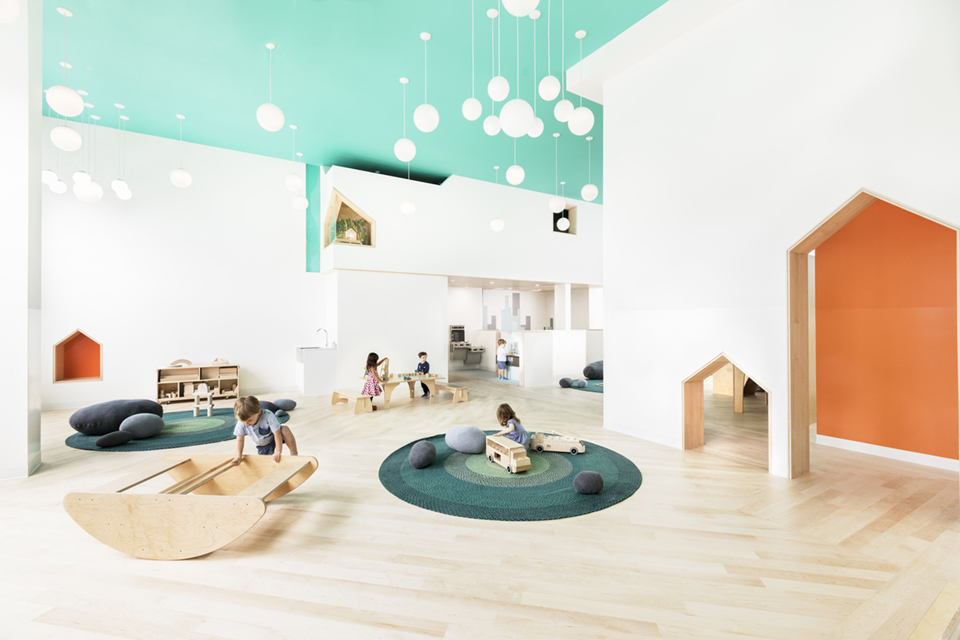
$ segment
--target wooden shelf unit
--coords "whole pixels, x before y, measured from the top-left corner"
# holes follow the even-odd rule
[[[239,373],[239,366],[234,364],[209,364],[158,368],[155,377],[157,402],[164,404],[176,402],[193,402],[193,392],[200,383],[206,383],[208,387],[215,389],[214,399],[236,398],[240,396]],[[222,392],[224,388],[230,389],[236,384],[236,390]],[[172,392],[176,393],[176,397],[171,398],[165,395]]]

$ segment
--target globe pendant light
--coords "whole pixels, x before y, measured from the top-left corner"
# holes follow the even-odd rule
[[[491,221],[490,225],[491,229],[495,232],[501,232],[504,228],[505,225],[503,220],[500,218],[496,218]]]
[[[403,137],[396,142],[394,148],[395,156],[402,162],[410,162],[416,156],[416,146],[412,141],[406,137],[405,130],[406,119],[405,112],[405,88],[409,80],[405,77],[401,77],[400,81],[403,87]]]
[[[75,130],[64,125],[59,125],[50,130],[50,138],[54,145],[59,149],[64,151],[71,152],[78,150],[82,145],[82,137]]]
[[[556,213],[561,213],[566,207],[565,199],[557,194],[557,188],[555,187],[555,196],[549,199],[548,205],[551,212]],[[560,136],[560,133],[554,133],[553,135],[555,139],[555,185],[558,180],[558,140]]]
[[[533,31],[534,51],[534,70],[533,79],[534,83],[533,92],[533,108],[534,116],[533,121],[527,133],[530,138],[537,138],[543,133],[544,127],[544,123],[537,115],[537,60],[536,51],[537,47],[536,40],[536,21],[540,16],[540,12],[534,9],[530,14],[534,27]]]
[[[435,107],[429,104],[427,100],[427,43],[431,38],[431,34],[424,32],[419,35],[424,42],[424,103],[417,107],[414,114],[414,122],[418,129],[425,133],[429,133],[435,130],[439,123],[439,114]]]
[[[593,112],[587,107],[583,107],[583,99],[580,95],[580,106],[573,111],[568,120],[568,128],[574,135],[583,136],[590,132],[594,125],[595,119]],[[582,41],[586,34],[585,30],[578,30],[575,35],[579,41],[580,51],[580,79],[582,83]]]
[[[539,83],[538,90],[540,97],[546,101],[552,101],[559,95],[561,87],[560,80],[551,74],[552,65],[551,62],[551,34],[550,29],[552,24],[551,17],[551,6],[552,0],[548,0],[548,20],[547,24],[548,38],[548,75],[543,78]]]
[[[303,179],[297,172],[286,175],[285,182],[286,187],[292,192],[298,192],[304,189],[305,184]],[[298,128],[297,125],[290,124],[289,127],[292,133],[292,159],[295,163],[297,160],[297,154],[295,146],[295,133]]]
[[[558,219],[556,225],[557,229],[564,232],[568,231],[570,227],[570,221],[564,213],[564,209],[560,211],[555,213],[561,213],[561,218]],[[563,197],[563,193],[565,185],[565,181],[560,181],[561,189],[561,197]]]
[[[59,180],[59,179],[56,173],[50,170],[43,170],[41,176],[41,180],[42,184],[46,185],[50,185]]]
[[[533,109],[529,103],[519,97],[519,18],[517,18],[517,26],[516,30],[517,40],[517,65],[516,69],[517,85],[517,97],[504,105],[499,116],[502,129],[509,136],[515,138],[526,135],[533,124],[535,116]]]
[[[495,136],[499,134],[501,130],[501,124],[497,115],[491,115],[486,117],[483,124],[484,132],[490,136]]]
[[[472,75],[471,88],[471,97],[465,100],[462,106],[462,115],[469,121],[476,121],[482,114],[482,106],[480,102],[475,96],[475,87],[476,83],[475,74],[475,52],[475,5],[474,0],[471,0],[471,71]]]
[[[487,91],[490,98],[496,102],[503,101],[509,94],[510,89],[508,81],[500,73],[500,64],[501,60],[500,51],[500,20],[499,22],[500,11],[491,8],[487,13],[488,17],[497,20],[497,33],[496,44],[497,54],[494,58],[496,73],[492,78],[488,84]],[[493,48],[493,22],[491,22],[492,34],[492,50]]]
[[[262,128],[270,132],[274,132],[278,131],[283,127],[284,121],[284,115],[281,109],[272,103],[272,52],[276,47],[274,43],[269,43],[265,45],[269,52],[269,98],[268,102],[261,105],[257,108],[256,117],[258,122]]]
[[[514,164],[506,170],[506,178],[509,184],[516,186],[522,183],[525,177],[525,173],[522,167],[517,164],[517,141],[515,137],[514,142]]]
[[[170,179],[173,184],[180,188],[187,188],[192,182],[192,177],[190,173],[182,168],[182,153],[183,149],[182,130],[182,126],[185,116],[178,113],[176,117],[180,120],[180,167],[171,171],[170,175]]]
[[[309,201],[304,194],[299,194],[293,198],[292,203],[294,208],[299,211],[305,211],[309,205]],[[287,186],[290,187],[289,177],[298,177],[300,186],[298,190],[305,189],[305,184],[302,178],[297,174],[290,174],[292,175],[287,177]],[[301,152],[295,152],[296,160],[299,163],[303,155]],[[295,125],[291,125],[291,129],[296,129]]]
[[[503,7],[512,15],[518,17],[524,17],[528,15],[537,8],[540,0],[503,0]]]
[[[66,18],[74,16],[71,11],[62,7],[56,9],[63,17],[64,52],[61,64],[64,70],[64,76],[63,85],[56,85],[49,88],[45,93],[47,104],[56,112],[65,117],[77,117],[83,110],[83,98],[73,89],[66,85],[66,70],[72,67],[66,61]]]
[[[562,55],[561,66],[562,70],[561,77],[562,77],[561,86],[562,99],[554,106],[554,114],[556,119],[560,122],[567,122],[570,118],[574,110],[574,104],[565,98],[565,79],[566,75],[565,70],[565,6],[565,0],[562,0],[561,42],[561,57]]]
[[[0,0],[0,24],[6,24],[11,23],[19,17],[21,9],[18,0]]]
[[[594,201],[598,196],[598,187],[592,183],[592,169],[591,165],[592,147],[593,136],[588,136],[586,139],[588,143],[588,183],[581,189],[581,196],[583,200],[590,202]]]

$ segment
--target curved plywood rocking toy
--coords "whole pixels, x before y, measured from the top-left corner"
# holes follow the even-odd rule
[[[118,550],[140,558],[170,560],[194,558],[214,551],[243,536],[265,513],[267,503],[293,490],[313,474],[318,465],[314,457],[286,456],[278,464],[269,456],[246,456],[239,466],[232,465],[233,455],[185,455],[168,454],[159,462],[89,493],[69,493],[63,500],[64,509],[79,525],[96,539]],[[163,473],[169,474],[175,483],[157,494],[127,494],[123,492]]]

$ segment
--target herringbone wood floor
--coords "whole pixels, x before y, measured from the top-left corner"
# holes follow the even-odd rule
[[[318,398],[302,399],[290,422],[304,453],[317,456],[321,469],[300,489],[272,504],[263,520],[237,542],[200,560],[154,563],[125,556],[97,542],[73,523],[59,505],[65,492],[99,486],[160,455],[154,452],[120,454],[78,451],[64,447],[69,411],[44,413],[44,466],[31,478],[0,482],[0,638],[276,639],[281,638],[700,638],[707,639],[906,638],[947,580],[960,581],[960,539],[957,474],[812,445],[813,473],[793,482],[766,474],[766,416],[761,397],[747,399],[744,416],[733,415],[731,400],[707,396],[707,445],[701,450],[681,452],[601,429],[603,395],[552,388],[521,389],[484,381],[462,380],[470,390],[470,402],[453,406],[446,393],[436,405],[395,394],[392,409],[354,417],[352,409]],[[514,523],[459,519],[421,510],[397,500],[380,486],[376,473],[383,457],[402,444],[465,422],[492,429],[496,404],[510,401],[529,430],[557,428],[612,448],[633,459],[644,473],[644,484],[631,500],[587,516],[557,521]],[[202,453],[230,452],[230,442],[195,448]]]

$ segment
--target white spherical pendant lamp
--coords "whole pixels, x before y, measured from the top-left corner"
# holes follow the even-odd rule
[[[476,121],[482,114],[482,106],[479,100],[475,98],[469,98],[462,104],[462,112],[464,117],[469,121]]]
[[[282,110],[272,103],[264,103],[257,109],[256,116],[258,122],[262,128],[270,132],[274,132],[278,131],[283,127],[285,119]]]
[[[85,185],[91,183],[91,176],[82,170],[72,173],[72,179],[75,184]]]
[[[435,107],[427,103],[419,105],[414,113],[414,123],[419,130],[425,133],[429,133],[435,130],[439,123],[439,114]]]
[[[97,183],[92,181],[87,183],[78,183],[74,185],[73,190],[74,194],[82,201],[86,203],[96,203],[103,197],[103,188]]]
[[[553,196],[549,201],[549,207],[552,213],[561,213],[566,207],[566,203],[564,198],[559,196]]]
[[[587,184],[582,188],[581,192],[581,196],[583,200],[590,202],[594,201],[598,196],[599,191],[597,186],[593,184]]]
[[[501,232],[504,228],[504,222],[501,218],[496,218],[491,221],[490,225],[491,229],[495,232]]]
[[[299,211],[304,211],[309,207],[309,202],[307,198],[301,195],[293,197],[292,204],[295,209]]]
[[[302,177],[296,174],[288,174],[285,179],[285,184],[288,189],[293,192],[297,192],[301,191],[304,187],[304,181]]]
[[[57,85],[49,88],[45,93],[47,104],[57,113],[65,117],[75,117],[81,114],[84,108],[84,102],[82,97],[72,88],[62,85]]]
[[[57,148],[64,151],[71,152],[78,150],[82,144],[82,139],[79,133],[71,128],[64,126],[58,126],[51,129],[50,136],[52,142]]]
[[[554,108],[554,115],[556,120],[560,122],[567,122],[573,114],[575,107],[571,101],[564,99],[556,104]]]
[[[413,160],[416,154],[416,146],[412,141],[406,138],[402,138],[395,143],[394,150],[395,156],[402,162],[409,162]]]
[[[520,98],[511,100],[504,105],[499,115],[501,127],[504,133],[511,137],[517,138],[526,135],[532,126],[535,118],[532,106],[524,100]]]
[[[558,78],[551,75],[548,75],[541,80],[538,86],[538,92],[541,98],[546,101],[552,101],[559,95],[561,88],[561,84]]]
[[[509,95],[510,87],[508,80],[502,76],[496,76],[489,81],[487,89],[490,98],[497,102],[503,101]]]
[[[170,172],[170,181],[176,186],[180,188],[185,188],[191,185],[192,181],[192,175],[187,171],[181,168],[177,168]]]
[[[543,121],[539,117],[535,117],[533,123],[528,131],[527,135],[532,138],[537,138],[543,133],[544,129],[544,125]]]
[[[117,197],[121,200],[125,201],[130,200],[132,196],[132,192],[128,189],[117,192]]]
[[[561,231],[567,231],[570,227],[570,220],[564,217],[559,219],[556,224],[557,228]]]
[[[401,202],[400,208],[401,212],[405,215],[413,215],[416,211],[416,206],[414,202],[410,200],[405,200]]]
[[[126,182],[120,179],[116,179],[111,182],[110,186],[113,191],[118,194],[124,191],[129,190],[129,188]]]
[[[58,177],[56,173],[52,171],[48,170],[43,170],[41,176],[41,180],[42,184],[48,185],[48,186],[58,181]]]
[[[507,10],[507,12],[516,17],[526,17],[537,8],[540,0],[503,0],[503,8]]]
[[[484,132],[490,136],[495,136],[499,134],[501,130],[501,124],[497,115],[491,115],[486,117],[483,124]]]
[[[11,23],[19,17],[21,9],[18,0],[0,0],[0,23],[4,24]]]
[[[51,191],[56,194],[64,194],[67,190],[67,184],[61,180],[57,180],[49,185]]]
[[[508,168],[506,172],[506,178],[509,184],[516,186],[522,183],[525,177],[525,173],[522,167],[515,164]]]
[[[568,127],[571,133],[578,136],[583,136],[590,132],[594,126],[595,120],[593,112],[587,107],[580,106],[574,110],[568,121]]]

